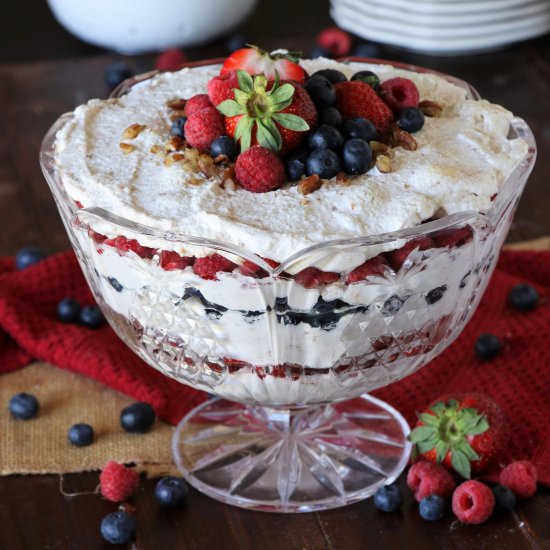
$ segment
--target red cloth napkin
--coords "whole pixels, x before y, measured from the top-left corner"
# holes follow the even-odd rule
[[[444,393],[474,391],[489,393],[506,410],[512,429],[510,459],[531,459],[539,470],[539,482],[550,486],[550,371],[549,358],[550,308],[548,298],[550,294],[550,252],[534,252],[504,251],[488,289],[474,317],[454,344],[430,364],[415,374],[373,393],[399,409],[412,424],[415,420],[415,412]],[[73,253],[65,252],[48,258],[36,265],[19,272],[15,270],[13,258],[0,258],[0,373],[25,366],[34,358],[86,375],[137,399],[150,402],[162,419],[176,424],[188,410],[206,398],[205,394],[168,378],[147,365],[125,346],[108,326],[95,330],[58,322],[55,313],[57,302],[69,295],[84,304],[94,302]],[[541,297],[537,311],[526,313],[515,312],[507,303],[507,295],[511,288],[522,281],[537,287]],[[475,357],[473,348],[476,337],[485,331],[498,335],[505,343],[505,351],[492,362],[482,362]]]

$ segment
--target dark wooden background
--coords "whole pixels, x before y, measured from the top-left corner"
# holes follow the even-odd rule
[[[44,133],[60,114],[93,97],[104,97],[109,93],[102,77],[107,64],[122,57],[84,44],[69,35],[55,22],[43,0],[3,3],[0,18],[0,255],[11,254],[26,244],[37,243],[51,252],[66,249],[69,245],[50,194],[38,167],[38,149]],[[191,490],[187,508],[166,512],[155,507],[153,496],[154,481],[143,482],[135,501],[139,525],[137,548],[150,550],[179,548],[200,549],[236,548],[241,549],[406,549],[480,548],[499,549],[550,548],[550,492],[542,489],[535,499],[520,503],[514,516],[492,519],[482,526],[464,526],[450,518],[434,524],[422,521],[408,492],[402,513],[384,514],[377,511],[370,500],[342,509],[320,513],[290,516],[253,513],[223,505]],[[536,135],[540,157],[525,191],[510,236],[511,242],[550,235],[550,40],[548,36],[483,55],[438,57],[408,53],[388,47],[380,47],[380,57],[427,66],[468,80],[488,99],[502,104],[526,119]],[[99,538],[100,519],[116,507],[95,495],[66,499],[59,493],[58,476],[0,477],[0,550],[39,549],[91,549],[112,547]],[[311,49],[317,31],[330,24],[327,0],[260,0],[253,16],[239,29],[251,42],[267,48]],[[66,475],[65,490],[71,492],[94,490],[98,474]],[[224,39],[186,52],[191,60],[225,56]],[[150,55],[125,60],[138,72],[151,69],[154,58]]]

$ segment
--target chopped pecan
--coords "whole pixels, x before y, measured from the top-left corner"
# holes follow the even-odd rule
[[[388,156],[384,155],[378,155],[376,159],[375,164],[379,171],[383,173],[389,173],[392,171],[390,159]]]
[[[232,191],[234,192],[236,189],[236,185],[233,179],[229,178],[226,179],[222,181],[222,186],[225,190]]]
[[[176,110],[182,110],[185,108],[186,100],[184,99],[174,99],[167,102],[167,106],[169,109]]]
[[[401,147],[407,150],[413,151],[417,149],[417,145],[416,141],[412,135],[396,126],[392,127],[392,134],[391,138],[393,146],[397,147]]]
[[[181,137],[177,136],[173,136],[173,137],[169,139],[164,148],[166,152],[171,152],[183,149],[185,144],[184,140]]]
[[[135,147],[134,145],[127,143],[121,142],[119,145],[119,147],[124,154],[128,154],[134,151]]]
[[[223,180],[234,180],[235,178],[235,167],[234,165],[230,165],[223,170],[222,176]]]
[[[186,116],[184,111],[182,110],[177,110],[170,113],[169,117],[172,122],[178,119],[179,118]]]
[[[312,175],[301,180],[298,185],[298,192],[303,195],[307,195],[319,189],[322,185],[322,179],[316,174],[312,174]]]
[[[154,145],[150,148],[150,152],[153,154],[157,154],[161,152],[162,151],[162,147],[158,145]]]
[[[139,124],[135,123],[137,124],[133,124],[125,129],[122,135],[123,140],[124,139],[133,139],[137,137],[146,127],[147,126]]]
[[[370,146],[374,154],[375,153],[380,153],[385,154],[389,150],[389,146],[388,145],[378,141],[370,141]]]
[[[422,111],[424,115],[431,117],[439,117],[443,110],[443,106],[435,101],[428,100],[424,100],[419,103],[418,108]]]
[[[172,155],[172,157],[174,162],[180,162],[184,160],[185,159],[185,155],[180,153],[176,153]]]
[[[336,176],[335,178],[336,182],[337,182],[343,185],[349,185],[351,182],[349,175],[344,172],[339,172]]]
[[[229,162],[229,158],[225,155],[221,154],[214,158],[214,163],[217,164],[226,164]]]
[[[200,155],[198,161],[198,166],[200,170],[204,175],[208,177],[212,177],[218,174],[218,170],[216,168],[214,164],[214,160],[208,155]]]

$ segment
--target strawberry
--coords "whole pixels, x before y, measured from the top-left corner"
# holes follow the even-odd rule
[[[345,120],[357,118],[366,118],[372,122],[378,131],[382,134],[388,132],[394,119],[392,111],[369,85],[359,80],[354,80],[336,83],[334,86],[336,93],[336,101],[335,106]]]
[[[317,122],[317,111],[307,92],[299,85],[293,82],[279,82],[277,78],[274,83],[269,83],[265,75],[252,77],[245,71],[237,70],[238,86],[235,90],[235,100],[228,99],[217,106],[218,110],[225,115],[225,128],[227,135],[240,142],[242,153],[252,146],[258,144],[267,149],[283,155],[294,149],[298,148],[306,137],[306,131]]]
[[[292,80],[302,84],[305,82],[306,74],[303,68],[297,63],[298,57],[295,53],[291,52],[285,53],[269,53],[257,47],[249,47],[240,49],[231,54],[225,61],[220,72],[220,77],[231,71],[242,70],[252,75],[260,74],[264,74],[268,80],[275,81],[277,72],[281,80]]]
[[[488,395],[473,393],[445,395],[434,402],[418,415],[419,421],[410,435],[410,439],[415,445],[416,458],[440,463],[448,469],[468,479],[473,475],[484,473],[497,463],[509,439],[509,426],[504,414],[498,405]]]

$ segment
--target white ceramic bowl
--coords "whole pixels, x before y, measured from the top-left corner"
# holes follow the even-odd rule
[[[204,43],[236,27],[253,9],[257,0],[165,0],[161,2],[153,0],[95,0],[84,2],[69,0],[48,0],[50,7],[58,21],[69,31],[84,41],[126,54],[135,54],[175,47],[185,47]]]

